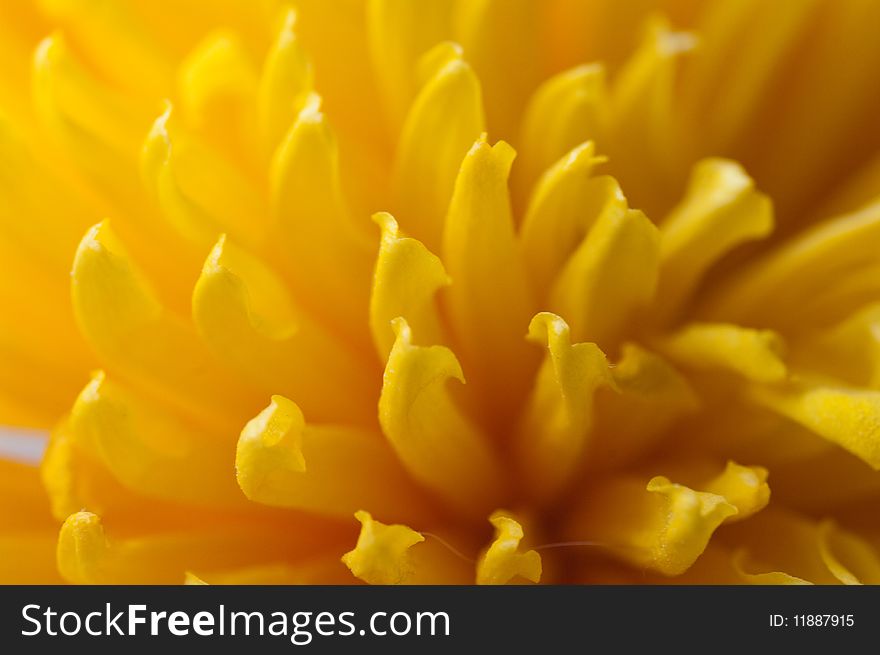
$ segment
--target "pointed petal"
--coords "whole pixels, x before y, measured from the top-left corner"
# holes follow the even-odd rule
[[[515,152],[504,141],[490,147],[483,136],[471,149],[461,166],[445,227],[442,258],[453,281],[447,295],[450,319],[471,381],[497,413],[504,414],[525,393],[532,356],[521,339],[521,332],[534,314],[523,263],[515,237],[507,186],[507,180]],[[506,371],[499,380],[498,371]]]
[[[575,147],[545,172],[532,193],[522,226],[520,237],[532,287],[537,298],[543,300],[569,257],[576,249],[600,215],[609,212],[623,212],[626,208],[626,201],[616,181],[608,176],[590,178],[593,167],[605,159],[596,155],[592,141]]]
[[[258,96],[258,116],[263,152],[268,153],[273,152],[302,108],[308,93],[313,90],[313,72],[311,64],[296,34],[296,11],[291,8],[284,8],[281,12],[279,23],[280,27],[266,57],[259,83]]]
[[[424,517],[429,509],[422,494],[406,475],[389,446],[379,435],[353,428],[307,425],[300,409],[291,401],[280,396],[273,396],[271,404],[244,427],[238,443],[235,461],[238,482],[247,497],[257,502],[282,507],[294,507],[320,514],[348,516],[360,506],[369,506],[381,516],[404,520]]]
[[[397,338],[388,358],[379,405],[379,416],[382,429],[408,471],[419,481],[452,505],[470,515],[483,511],[488,504],[494,504],[505,484],[500,466],[489,446],[487,437],[457,406],[447,385],[450,379],[464,382],[461,368],[452,351],[442,346],[413,346],[411,330],[404,319],[398,318],[393,323]]]
[[[540,313],[534,317],[529,327],[529,340],[547,347],[547,352],[522,418],[517,436],[517,446],[521,469],[535,496],[550,498],[565,485],[583,462],[585,446],[593,424],[593,394],[598,387],[614,385],[612,373],[605,356],[595,344],[589,343],[572,344],[569,328],[562,318],[549,313]]]
[[[418,240],[399,236],[397,223],[391,215],[383,212],[374,215],[374,220],[380,226],[382,233],[380,248],[374,273],[370,304],[370,325],[374,342],[380,357],[386,360],[394,341],[394,334],[390,324],[396,317],[404,317],[416,332],[428,343],[436,344],[444,342],[441,320],[436,302],[437,291],[451,283],[442,262]]]
[[[672,317],[697,286],[702,275],[723,255],[741,243],[766,237],[771,231],[774,223],[771,200],[754,189],[754,183],[737,163],[720,159],[704,159],[694,167],[685,197],[670,213],[661,224],[661,270],[658,294],[658,308],[665,317]]]
[[[604,113],[608,112],[604,68],[599,64],[586,64],[557,74],[542,84],[533,95],[524,114],[521,141],[523,167],[517,175],[517,186],[527,193],[543,173],[568,152],[586,140],[601,141],[607,118]]]
[[[461,163],[473,143],[485,129],[480,83],[470,66],[463,60],[461,49],[454,44],[442,43],[423,56],[422,66],[426,75],[426,81],[412,105],[402,129],[394,164],[395,197],[400,217],[413,235],[433,250],[439,247],[445,218]]]
[[[340,188],[337,144],[326,118],[319,108],[320,98],[313,96],[300,113],[275,153],[270,174],[271,215],[274,227],[270,236],[278,252],[272,256],[280,268],[284,270],[297,298],[312,311],[339,326],[348,326],[346,332],[355,332],[352,326],[360,325],[367,315],[371,258],[365,235],[358,231],[347,212]]]
[[[166,218],[180,234],[203,248],[214,242],[220,232],[230,232],[245,243],[256,244],[264,238],[267,228],[264,203],[259,193],[229,159],[179,126],[175,111],[169,103],[162,115],[157,118],[144,142],[141,157],[141,172],[145,187],[152,193]]]
[[[600,215],[557,279],[550,297],[553,310],[568,319],[575,340],[594,341],[602,348],[618,344],[624,323],[653,298],[657,281],[659,261],[659,235],[656,227],[640,211],[630,210],[623,212],[611,210]]]

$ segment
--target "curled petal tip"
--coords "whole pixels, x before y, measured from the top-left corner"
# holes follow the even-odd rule
[[[342,561],[356,577],[370,584],[393,585],[405,583],[413,575],[413,565],[409,551],[413,546],[424,541],[423,535],[403,525],[387,525],[373,519],[369,512],[360,510],[355,513],[355,517],[361,524],[361,531],[355,548],[342,556]]]

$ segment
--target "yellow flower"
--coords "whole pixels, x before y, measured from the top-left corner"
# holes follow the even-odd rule
[[[455,0],[146,1],[42,0],[0,6],[0,425],[52,429],[41,468],[0,460],[0,581],[94,583],[521,583],[525,582],[878,583],[880,484],[880,259],[880,136],[877,132],[880,4],[855,0],[763,1]]]

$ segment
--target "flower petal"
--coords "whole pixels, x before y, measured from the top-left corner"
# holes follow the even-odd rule
[[[468,515],[483,513],[485,505],[495,504],[506,484],[495,454],[490,449],[487,436],[457,407],[447,384],[451,378],[464,383],[461,368],[452,351],[442,346],[413,346],[411,330],[404,319],[398,318],[393,323],[397,338],[388,359],[379,406],[379,416],[382,429],[408,471],[425,486]]]
[[[600,142],[606,119],[607,103],[604,67],[599,64],[586,64],[557,74],[542,84],[535,92],[530,100],[523,119],[521,145],[523,168],[516,174],[517,186],[522,194],[528,192],[543,173],[579,144],[589,140]]]
[[[394,164],[395,197],[400,217],[413,235],[433,250],[439,247],[445,218],[462,159],[485,128],[480,83],[470,66],[463,60],[460,47],[444,42],[423,56],[422,64],[427,79],[411,107],[401,132]]]
[[[392,451],[379,435],[355,428],[313,425],[306,423],[302,413],[296,404],[281,396],[273,396],[271,404],[244,427],[238,442],[235,461],[238,482],[247,497],[257,502],[282,507],[293,507],[321,514],[348,516],[360,506],[369,506],[382,516],[402,520],[423,519],[431,511],[423,495],[406,475]]]
[[[522,525],[506,512],[498,510],[491,515],[489,521],[495,528],[495,537],[493,542],[480,557],[477,564],[476,583],[480,585],[501,585],[506,584],[518,578],[523,578],[534,583],[540,582],[542,571],[542,563],[540,555],[534,550],[519,553],[520,543],[524,536]]]
[[[274,260],[287,276],[297,298],[317,316],[344,328],[353,338],[361,339],[360,332],[353,329],[366,318],[371,258],[365,231],[361,232],[350,219],[340,189],[337,145],[326,118],[319,108],[320,99],[315,96],[305,105],[275,153],[270,174],[271,214],[275,227],[269,238],[278,241]]]
[[[381,227],[382,235],[374,276],[370,304],[370,326],[375,344],[380,357],[386,360],[395,339],[390,321],[398,317],[404,317],[413,328],[428,343],[436,344],[444,342],[441,320],[436,302],[437,291],[450,284],[450,280],[441,261],[418,240],[399,236],[397,221],[389,214],[382,212],[374,215],[374,220]]]
[[[520,336],[533,314],[524,266],[515,237],[507,186],[507,180],[515,152],[505,141],[489,147],[484,135],[473,146],[463,161],[457,180],[445,227],[442,258],[453,281],[446,295],[450,318],[463,362],[469,371],[471,381],[487,402],[493,414],[504,416],[525,394],[533,357]]]
[[[787,368],[782,358],[784,347],[782,339],[777,333],[767,330],[756,330],[728,324],[691,323],[660,340],[660,350],[675,362],[694,369],[717,369],[730,371],[759,382],[777,382],[785,379],[788,373]]]
[[[267,228],[264,203],[258,192],[229,159],[179,126],[175,111],[169,103],[163,113],[157,118],[144,142],[141,158],[141,171],[145,186],[154,196],[165,217],[182,236],[201,246],[212,244],[220,232],[230,232],[238,239],[252,245],[260,242],[265,236]]]
[[[601,483],[586,496],[583,502],[570,518],[566,528],[567,538],[603,543],[615,556],[636,566],[647,568],[669,576],[680,575],[701,555],[713,533],[725,520],[737,514],[737,508],[724,497],[714,493],[696,491],[682,485],[672,483],[666,477],[658,476],[651,479],[647,486],[636,478],[617,478]]]
[[[755,401],[787,417],[826,439],[856,455],[876,470],[880,470],[880,391],[844,387],[822,382],[793,381],[789,384],[781,387],[753,387],[749,393]]]
[[[258,118],[263,150],[267,153],[273,152],[302,108],[308,93],[313,90],[313,70],[307,55],[295,32],[296,24],[296,11],[291,8],[284,8],[281,12],[279,23],[280,27],[266,57],[259,83],[258,96]]]
[[[658,310],[666,317],[672,317],[697,286],[701,277],[714,262],[727,252],[743,242],[766,237],[773,228],[772,204],[767,196],[755,190],[754,183],[737,163],[721,159],[705,159],[695,164],[685,197],[667,216],[661,224],[661,273],[658,294]]]
[[[426,540],[421,534],[403,525],[386,525],[373,519],[367,511],[357,511],[354,516],[363,524],[355,549],[343,555],[342,560],[356,577],[370,584],[391,585],[403,584],[413,576],[413,565],[408,551],[414,546]]]
[[[540,313],[533,318],[529,328],[528,339],[547,347],[547,352],[519,426],[517,437],[517,448],[521,469],[531,493],[537,498],[550,498],[565,485],[583,462],[584,446],[593,424],[593,394],[600,386],[614,386],[612,372],[604,355],[596,345],[591,343],[572,344],[569,328],[562,318],[549,313]]]
[[[557,279],[550,297],[553,310],[567,318],[575,339],[595,342],[604,349],[617,344],[625,321],[653,298],[657,282],[659,259],[659,235],[657,229],[643,213],[635,210],[619,211],[615,208],[600,215]]]
[[[594,143],[586,142],[574,148],[544,173],[532,193],[522,226],[520,238],[532,288],[537,298],[544,300],[556,276],[600,215],[607,212],[623,212],[626,208],[626,201],[616,181],[608,176],[590,178],[593,167],[606,159],[595,155]]]

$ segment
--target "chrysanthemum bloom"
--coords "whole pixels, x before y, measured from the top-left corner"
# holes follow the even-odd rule
[[[875,123],[880,111],[880,3],[867,0],[676,2],[580,0],[314,0],[301,2],[46,0],[0,4],[0,213],[1,227],[0,424],[53,429],[40,471],[47,499],[40,495],[36,469],[9,462],[0,470],[0,577],[5,580],[53,580],[56,521],[58,572],[68,582],[287,582],[452,583],[565,582],[880,583],[880,340],[880,136]]]

